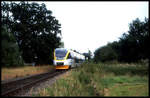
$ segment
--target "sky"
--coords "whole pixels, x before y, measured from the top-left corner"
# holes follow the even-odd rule
[[[105,45],[109,42],[118,41],[122,34],[128,31],[129,29],[129,23],[130,23],[137,18],[138,18],[143,21],[145,17],[149,18],[149,9],[148,2],[144,1],[144,2],[139,1],[139,2],[88,2],[72,2],[74,1],[68,2],[54,2],[46,1],[44,2],[37,2],[40,3],[45,3],[47,9],[53,11],[52,16],[55,16],[57,20],[58,19],[61,26],[62,40],[64,43],[64,47],[68,49],[74,49],[82,53],[87,52],[88,52],[89,49],[93,54],[96,49]]]

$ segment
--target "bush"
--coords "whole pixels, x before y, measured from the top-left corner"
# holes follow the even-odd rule
[[[111,46],[104,46],[102,47],[97,50],[96,50],[94,54],[95,54],[95,58],[94,58],[96,62],[101,61],[103,62],[115,60],[117,59],[117,55],[115,51],[113,50]]]

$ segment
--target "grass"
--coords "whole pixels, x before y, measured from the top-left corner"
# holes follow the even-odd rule
[[[49,65],[45,65],[41,66],[27,66],[12,68],[2,68],[1,71],[1,80],[5,80],[14,78],[27,76],[31,75],[38,74],[46,72],[48,72],[54,69],[54,67]]]
[[[132,77],[128,75],[118,76],[114,76],[108,75],[106,76],[100,79],[102,80],[100,82],[104,85],[106,86],[104,87],[110,87],[110,86],[115,84],[118,83],[122,84],[125,83],[135,83],[133,84],[140,83],[147,83],[148,82],[148,78],[145,76],[146,77],[136,76],[132,76]]]
[[[108,95],[115,96],[134,96],[132,95],[137,96],[148,96],[148,84],[144,83],[140,83],[136,84],[137,83],[133,84],[135,83],[129,83],[125,84],[117,84],[113,86],[110,88],[109,87],[109,92],[110,94]]]
[[[57,80],[51,87],[48,87],[41,91],[40,90],[38,96],[148,96],[148,90],[149,92],[148,85],[148,67],[147,65],[131,64],[111,64],[101,63],[97,64],[91,63],[85,63],[81,66],[72,70],[66,75]]]

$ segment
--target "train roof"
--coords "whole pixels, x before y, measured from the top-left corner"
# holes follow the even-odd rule
[[[57,48],[54,50],[67,50],[69,49],[63,48]]]
[[[64,50],[68,51],[69,50],[82,55],[84,54],[78,52],[78,51],[70,49],[62,48],[57,48],[54,50]]]

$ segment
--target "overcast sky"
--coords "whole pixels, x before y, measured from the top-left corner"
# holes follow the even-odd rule
[[[144,20],[145,17],[149,18],[148,13],[149,11],[148,6],[148,2],[65,2],[51,2],[47,1],[45,2],[40,2],[41,5],[41,3],[45,3],[48,10],[50,10],[53,12],[52,16],[55,16],[59,21],[61,25],[62,39],[64,43],[65,48],[72,49],[74,49],[82,53],[84,52],[88,52],[88,49],[92,51],[93,52],[98,48],[102,46],[107,44],[109,42],[118,41],[121,36],[123,33],[128,31],[128,27],[131,22],[137,18],[141,19],[139,20]]]

